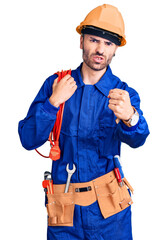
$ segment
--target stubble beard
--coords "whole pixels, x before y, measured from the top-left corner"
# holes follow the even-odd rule
[[[89,55],[88,51],[84,49],[84,46],[83,48],[83,60],[88,67],[95,71],[100,71],[108,67],[109,64],[111,63],[113,55],[111,56],[107,59],[105,58],[107,57],[98,53]],[[104,57],[104,62],[102,63],[96,63],[91,60],[93,56],[97,55],[96,56],[98,55]]]

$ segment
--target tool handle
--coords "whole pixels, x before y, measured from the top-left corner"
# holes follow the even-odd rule
[[[68,174],[68,176],[66,184],[64,193],[67,193],[68,191],[71,178],[72,174]]]
[[[47,194],[54,194],[53,187],[53,180],[44,180],[42,183],[43,188],[45,189],[47,190],[45,190]]]
[[[124,175],[120,161],[120,159],[119,155],[115,155],[113,159],[114,163],[114,167],[119,169],[120,174],[122,179],[124,178]]]
[[[118,182],[121,183],[122,182],[121,175],[119,169],[120,168],[116,168],[114,169],[116,177]]]
[[[49,181],[49,184],[50,194],[54,194],[53,188],[53,184],[52,181]]]
[[[69,182],[67,182],[66,185],[64,193],[67,193],[69,188]]]

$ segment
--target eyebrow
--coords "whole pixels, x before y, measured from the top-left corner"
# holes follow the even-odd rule
[[[92,40],[101,41],[95,37],[90,36],[90,39]],[[109,40],[103,41],[106,43],[111,43],[111,44],[113,43]]]
[[[95,37],[91,37],[90,35],[90,39],[95,40],[99,40]]]

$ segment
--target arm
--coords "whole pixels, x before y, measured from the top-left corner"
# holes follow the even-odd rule
[[[138,147],[144,144],[144,143],[146,139],[149,134],[149,131],[147,123],[140,108],[140,100],[139,96],[137,92],[131,88],[126,87],[126,90],[116,89],[110,91],[109,94],[109,107],[114,113],[117,118],[121,119],[121,121],[119,122],[115,131],[115,138],[120,141],[125,143],[134,148]],[[131,127],[126,126],[122,120],[128,120],[132,116],[134,112],[132,106],[136,109],[139,114],[139,120],[137,124],[135,126]]]
[[[31,150],[37,148],[46,142],[53,127],[56,120],[56,115],[59,109],[59,105],[67,100],[72,96],[75,91],[77,87],[75,81],[70,75],[66,75],[58,84],[57,81],[57,77],[55,80],[55,74],[45,81],[35,99],[31,105],[27,115],[25,119],[19,122],[19,134],[21,142],[24,148]]]
[[[49,98],[52,93],[52,84],[56,76],[52,76],[46,80],[32,103],[30,107],[27,115],[24,119],[19,122],[19,134],[21,142],[24,148],[28,149],[26,150],[31,150],[37,148],[46,142],[48,138],[56,119],[56,115],[59,109],[55,107],[49,102]]]

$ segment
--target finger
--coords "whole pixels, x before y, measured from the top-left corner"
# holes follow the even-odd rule
[[[74,82],[73,80],[70,84],[71,87],[74,87],[76,84],[75,80]]]
[[[119,100],[124,100],[123,95],[120,93],[115,93],[117,92],[113,93],[115,92],[109,94],[109,98]]]
[[[109,95],[111,93],[117,93],[122,94],[122,89],[120,89],[114,88],[116,89],[112,89],[109,91]]]
[[[109,104],[108,107],[114,112],[116,108],[116,105],[112,104]]]
[[[67,83],[70,84],[74,82],[75,82],[73,77],[69,77],[71,78],[67,79]]]
[[[108,105],[108,106],[110,110],[112,110],[116,117],[120,116],[118,115],[118,111],[115,109],[117,109],[115,105],[111,104]]]
[[[76,83],[73,87],[73,90],[76,91],[77,87]]]
[[[112,92],[117,93],[121,93],[121,94],[126,90],[116,88],[115,89],[111,89],[109,92],[109,93]]]
[[[68,74],[61,79],[61,80],[65,82],[66,81],[68,81],[71,77],[72,79],[71,75]]]
[[[129,94],[126,90],[118,89],[113,89],[109,91],[109,93],[108,97],[112,96],[114,94],[115,96],[115,94],[119,96],[120,95],[125,97],[129,95]]]
[[[76,83],[74,86],[70,88],[72,94],[76,91],[77,87]]]
[[[111,103],[108,105],[111,110],[116,114],[114,115],[118,114],[121,114],[122,113],[122,109],[119,105],[111,104]]]
[[[118,105],[123,105],[123,101],[122,100],[114,99],[110,99],[109,102],[109,104]]]

